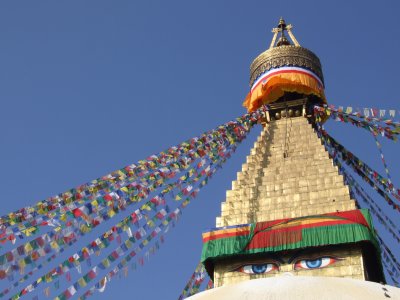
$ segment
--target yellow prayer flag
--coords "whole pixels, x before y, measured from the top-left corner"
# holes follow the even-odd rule
[[[151,207],[147,204],[143,204],[141,208],[141,210],[145,210],[150,211],[151,209]]]
[[[57,249],[59,247],[57,243],[58,242],[52,241],[50,244],[50,245],[53,249]]]
[[[85,287],[87,284],[85,280],[83,279],[85,278],[81,278],[78,280],[78,284],[82,287]]]
[[[24,259],[22,259],[18,261],[18,264],[20,268],[24,268],[26,265],[26,263]]]
[[[33,249],[33,248],[30,243],[27,243],[24,247],[26,253],[28,253],[32,251]]]
[[[102,260],[103,265],[107,268],[108,267],[110,266],[110,262],[108,258],[106,258]]]
[[[86,224],[82,224],[84,225],[81,225],[80,230],[84,233],[90,232],[90,226],[89,228]]]

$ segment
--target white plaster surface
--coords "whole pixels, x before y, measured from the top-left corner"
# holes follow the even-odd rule
[[[227,285],[200,293],[186,299],[199,300],[205,299],[210,300],[222,300],[226,299],[233,300],[280,300],[287,299],[300,300],[304,299],[309,300],[358,300],[378,300],[382,299],[389,300],[400,300],[400,288],[395,287],[372,282],[345,278],[325,277],[280,276],[280,277],[256,279],[234,284]]]

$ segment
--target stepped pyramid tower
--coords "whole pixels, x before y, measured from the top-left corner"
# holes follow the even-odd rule
[[[337,212],[350,211],[357,209],[355,201],[351,199],[348,186],[344,185],[343,178],[334,165],[307,119],[303,117],[296,117],[289,120],[285,119],[273,121],[265,126],[255,145],[233,184],[232,190],[227,191],[226,201],[222,203],[221,217],[217,218],[217,227],[308,216]],[[295,275],[335,276],[362,279],[368,279],[368,270],[364,260],[361,245],[352,246],[327,252],[343,259],[328,268],[304,269],[296,270]],[[229,259],[215,264],[214,271],[214,285],[219,286],[252,278],[252,274],[247,274],[243,272],[231,272],[232,261]],[[280,271],[291,272],[293,268],[287,263]],[[277,276],[279,272],[272,272],[263,276]]]
[[[313,104],[326,104],[323,88],[324,83],[320,61],[316,55],[299,44],[292,32],[292,27],[281,18],[277,28],[272,29],[274,34],[269,49],[259,55],[251,65],[250,92],[243,104],[252,112],[264,104],[268,105],[261,133],[226,196],[221,206],[221,214],[216,220],[216,227],[203,234],[203,243],[202,261],[214,283],[214,289],[194,296],[193,299],[297,299],[293,295],[304,294],[304,299],[313,299],[303,289],[320,290],[317,299],[341,299],[339,291],[349,293],[354,292],[357,298],[345,299],[385,299],[381,284],[384,280],[379,252],[369,211],[359,209],[341,175],[314,130]],[[328,286],[336,291],[331,298],[324,294]]]

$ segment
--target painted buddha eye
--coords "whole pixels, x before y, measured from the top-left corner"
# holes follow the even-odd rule
[[[295,270],[302,269],[317,269],[326,267],[338,261],[339,260],[338,258],[330,257],[319,257],[321,258],[311,259],[304,259],[300,260],[295,263],[294,268]]]
[[[265,274],[275,270],[277,270],[279,269],[277,265],[275,264],[270,263],[266,263],[264,264],[255,264],[245,265],[239,268],[238,271],[248,274]]]

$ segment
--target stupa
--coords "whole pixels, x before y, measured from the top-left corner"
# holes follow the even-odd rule
[[[250,111],[254,111],[262,105],[269,105],[265,115],[262,131],[226,196],[221,208],[221,214],[216,220],[216,227],[203,234],[202,261],[214,284],[214,289],[195,295],[189,299],[381,299],[400,297],[400,289],[386,286],[380,259],[380,252],[370,214],[367,210],[358,208],[343,178],[322,144],[314,129],[313,105],[327,103],[324,93],[324,80],[320,61],[314,53],[300,45],[292,31],[292,27],[281,18],[277,27],[272,30],[274,34],[269,48],[254,60],[250,68],[250,91],[243,105]]]

